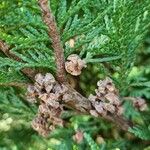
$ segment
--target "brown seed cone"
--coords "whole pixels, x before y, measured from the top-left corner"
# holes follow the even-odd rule
[[[87,66],[86,65],[85,61],[81,59],[78,55],[74,54],[73,54],[68,57],[66,62],[65,63],[65,67],[66,71],[72,75],[76,76],[80,75],[83,68]]]

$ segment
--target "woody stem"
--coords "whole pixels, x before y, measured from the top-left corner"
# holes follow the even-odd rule
[[[56,63],[57,70],[56,71],[57,80],[61,83],[65,82],[66,80],[65,76],[64,61],[64,50],[62,45],[56,22],[51,10],[48,6],[48,0],[39,0],[39,5],[41,9],[42,13],[43,20],[47,26],[49,31],[48,30],[49,38],[50,36],[52,42],[52,46],[54,50],[54,52]]]

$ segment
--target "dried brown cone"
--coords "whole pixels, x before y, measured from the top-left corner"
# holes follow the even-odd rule
[[[94,108],[94,109],[90,111],[91,115],[95,116],[99,116],[97,115],[99,114],[103,116],[106,116],[108,112],[119,116],[123,113],[123,108],[119,99],[118,92],[114,85],[112,80],[109,78],[104,79],[106,80],[101,80],[97,82],[98,88],[95,90],[96,94],[97,95],[92,95],[92,93],[89,97],[89,101],[90,100]]]
[[[77,54],[71,54],[67,59],[67,61],[65,63],[65,68],[67,72],[74,76],[77,76],[81,74],[82,69],[86,67],[86,62],[80,58]]]
[[[130,100],[132,103],[133,107],[140,111],[147,111],[148,110],[148,106],[145,99],[144,99],[140,97],[123,97],[124,100],[127,101],[125,100]]]
[[[35,77],[35,81],[34,85],[29,85],[28,89],[26,90],[28,91],[27,96],[28,101],[32,102],[39,102],[39,106],[37,116],[32,122],[32,127],[41,135],[45,137],[57,126],[63,126],[63,121],[61,118],[61,114],[63,110],[63,105],[61,104],[60,103],[62,95],[65,93],[66,89],[63,85],[61,85],[57,82],[56,81],[52,74],[48,73],[47,73],[44,75],[43,75],[39,73]]]
[[[47,137],[50,131],[49,127],[47,125],[47,119],[40,115],[38,115],[32,122],[32,126],[34,130],[35,130],[41,135],[45,137]]]
[[[148,109],[148,107],[145,100],[142,98],[135,98],[133,101],[133,106],[139,110],[140,111],[144,111]]]

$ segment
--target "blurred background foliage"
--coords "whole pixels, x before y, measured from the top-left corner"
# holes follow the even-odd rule
[[[21,93],[25,92],[18,88],[4,87],[0,87],[0,150],[85,150],[98,150],[96,149],[105,150],[150,150],[150,142],[146,139],[150,139],[150,111],[143,112],[141,113],[134,108],[129,100],[124,103],[125,112],[125,116],[135,122],[141,125],[140,127],[137,126],[134,130],[130,130],[135,134],[125,133],[117,128],[115,125],[102,119],[98,119],[88,116],[77,115],[72,112],[64,113],[63,118],[68,122],[65,128],[57,128],[48,138],[44,138],[38,135],[31,127],[31,122],[35,115],[37,110],[37,106],[29,104]],[[127,97],[125,96],[141,97],[145,99],[149,106],[150,101],[150,31],[145,37],[143,42],[138,49],[135,63],[131,70],[129,75],[126,79],[126,87],[120,88],[121,96]],[[11,17],[7,19],[6,26],[7,34],[11,33],[13,35],[12,31],[14,27],[19,31],[18,38],[13,39],[5,34],[1,35],[1,37],[9,39],[7,43],[12,44],[12,48],[17,56],[22,58],[17,51],[23,48],[28,49],[30,44],[30,49],[45,50],[47,54],[53,56],[52,52],[47,47],[49,42],[47,34],[45,31],[45,25],[41,26],[41,19],[35,16],[30,20],[25,20],[27,16],[32,17],[32,15],[25,12],[24,21],[21,27],[26,25],[29,22],[31,26],[41,28],[40,33],[35,31],[37,35],[34,37],[26,39],[27,43],[22,43],[24,40],[21,34],[31,34],[17,27],[19,18],[13,22]],[[106,76],[111,76],[115,81],[117,86],[120,87],[120,83],[117,82],[122,79],[114,69],[115,65],[110,67],[109,63],[105,62],[106,63],[89,64],[80,77],[72,77],[68,76],[68,78],[73,85],[84,95],[88,97],[90,93],[94,92],[98,80],[102,79]],[[27,61],[27,64],[30,68],[34,63],[34,67],[40,67],[40,65],[48,68],[54,71],[55,67],[53,62],[54,60],[40,58],[36,58],[37,62],[29,60],[29,55],[24,53],[23,49],[22,52],[26,58],[23,57],[24,61]],[[9,75],[7,71],[8,68],[2,68],[4,69],[2,73],[0,71],[0,80],[6,79],[6,71],[7,73],[7,77],[10,81],[10,76],[12,80],[12,72],[14,75],[14,70],[9,70]],[[73,138],[77,131],[82,131],[84,138],[79,144],[74,141]],[[39,10],[27,1],[25,1],[28,9],[39,14]],[[21,77],[20,73],[16,72],[15,80],[27,81],[27,79]],[[8,11],[0,11],[2,16],[10,12]],[[0,32],[4,32],[5,24],[2,24]],[[10,13],[15,5],[16,0],[14,0]],[[55,5],[52,6],[53,12],[56,12]],[[39,44],[31,45],[31,43],[36,43],[38,40]],[[34,29],[28,25],[28,29],[32,30]],[[43,42],[47,43],[44,45],[39,46]],[[14,15],[20,13],[16,10]],[[56,0],[52,0],[53,4],[55,4]],[[14,42],[18,46],[13,47]],[[89,39],[86,41],[81,41],[81,43],[87,42]],[[39,35],[39,39],[35,37]],[[69,49],[65,54],[69,53]],[[16,67],[15,63],[12,67]],[[33,4],[36,1],[32,0]],[[37,53],[34,50],[33,53]],[[0,54],[1,57],[4,54]],[[37,55],[32,54],[31,55],[35,56]],[[51,62],[52,66],[49,65]],[[8,1],[12,3],[13,1]]]

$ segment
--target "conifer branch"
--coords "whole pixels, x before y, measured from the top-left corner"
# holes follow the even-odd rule
[[[70,99],[68,100],[63,101],[65,106],[73,109],[82,114],[90,114],[90,110],[92,109],[92,105],[90,101],[85,97],[83,96],[74,89],[68,84],[65,84],[68,90],[67,89],[67,94],[68,94]],[[108,114],[107,116],[103,116],[99,115],[98,117],[114,123],[118,125],[118,127],[122,129],[123,130],[128,131],[129,128],[132,127],[132,123],[130,121],[126,120],[122,117],[120,116],[116,116],[112,114]],[[15,56],[14,58],[13,56],[15,55],[11,55],[11,53],[9,51],[9,46],[5,43],[2,41],[0,41],[0,48],[4,54],[8,57],[12,58],[13,57],[13,59],[17,59],[19,61],[21,60]],[[26,68],[21,71],[33,80],[35,75],[38,72],[34,70],[29,68]],[[11,83],[7,85],[1,84],[2,85],[7,86],[11,86],[22,87],[22,84],[15,83]]]
[[[55,57],[57,68],[56,72],[57,80],[62,83],[63,82],[65,81],[65,77],[64,60],[64,50],[62,45],[61,42],[60,36],[58,31],[56,22],[54,16],[52,14],[51,10],[48,6],[48,0],[39,0],[39,5],[42,11],[43,20],[48,27],[49,31],[48,33],[52,41],[52,46],[54,50]]]
[[[21,61],[21,59],[16,56],[12,53],[10,52],[9,47],[4,41],[0,40],[0,50],[8,57],[13,59],[17,61]],[[34,70],[30,68],[25,68],[21,70],[23,71],[22,72],[26,75],[31,79],[35,78],[33,77],[39,72],[36,70]]]
[[[60,36],[58,32],[56,23],[51,11],[49,7],[48,6],[48,0],[39,0],[39,5],[42,11],[43,20],[48,27],[49,31],[49,35],[52,40],[52,46],[54,49],[55,56],[57,68],[57,80],[62,83],[66,80],[65,78],[64,61],[64,57],[63,48],[61,44]],[[71,97],[72,98],[65,102],[65,103],[67,106],[72,108],[76,110],[77,111],[79,111],[84,114],[90,114],[90,109],[91,111],[92,106],[89,100],[83,96],[75,90],[74,89],[70,87],[71,86],[66,84],[64,85],[68,87],[68,91],[67,92]],[[122,129],[126,131],[128,131],[128,128],[132,126],[132,123],[131,123],[123,118],[124,117],[115,116],[111,114],[107,115],[109,116],[98,116],[115,123]]]
[[[90,116],[90,110],[92,109],[92,105],[90,101],[85,97],[83,96],[75,90],[69,85],[66,84],[68,91],[66,92],[70,95],[69,96],[70,99],[65,101],[65,104],[71,108],[82,113],[83,114],[89,114]],[[108,116],[102,115],[104,116],[99,115],[98,118],[102,118],[106,120],[114,123],[121,129],[125,131],[129,131],[127,130],[134,125],[133,124],[131,121],[127,120],[121,116],[115,115],[110,113],[108,114],[106,115]]]

